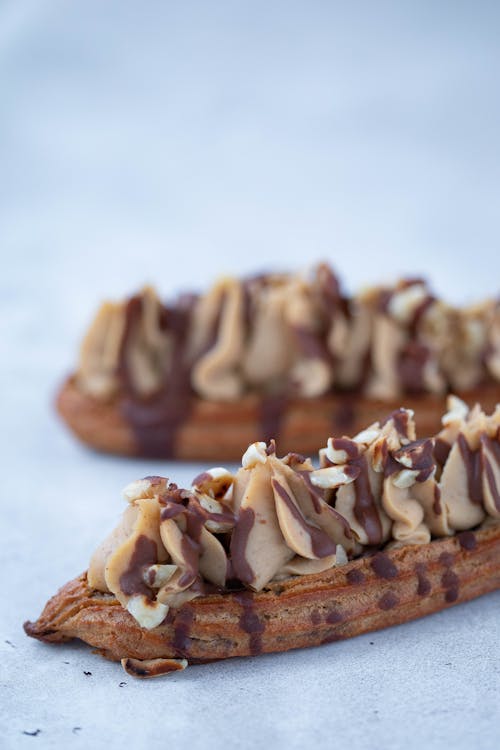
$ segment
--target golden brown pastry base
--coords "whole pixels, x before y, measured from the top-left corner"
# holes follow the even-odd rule
[[[105,595],[89,588],[85,574],[65,585],[47,604],[39,620],[24,625],[27,635],[49,642],[62,642],[75,638],[85,641],[111,660],[132,659],[185,658],[192,663],[313,646],[343,639],[417,618],[500,588],[500,523],[488,523],[475,532],[468,531],[424,545],[396,548],[358,559],[324,573],[297,577],[269,585],[271,589],[255,594],[244,592],[208,596],[193,600],[172,614],[171,620],[150,631],[143,629],[112,595]]]
[[[277,438],[280,454],[292,451],[308,455],[317,452],[329,435],[353,435],[402,406],[414,409],[418,418],[417,429],[420,437],[435,435],[441,428],[441,417],[446,409],[445,396],[426,395],[398,397],[392,401],[379,401],[357,394],[337,394],[311,399],[295,399],[287,403],[278,433],[268,436]],[[148,455],[159,458],[175,458],[183,460],[232,461],[239,460],[249,444],[265,438],[262,425],[262,402],[255,396],[248,396],[236,402],[215,402],[194,398],[187,419],[176,431],[174,455],[158,448]],[[78,389],[73,378],[69,378],[58,394],[57,409],[77,437],[89,446],[104,452],[135,456],[145,455],[132,427],[122,415],[120,397],[110,401],[99,401]],[[492,411],[500,399],[500,385],[489,384],[460,396],[469,404],[480,403],[486,412]]]

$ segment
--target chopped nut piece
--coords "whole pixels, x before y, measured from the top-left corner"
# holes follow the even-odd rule
[[[257,442],[250,445],[243,455],[242,460],[242,465],[244,469],[252,469],[258,462],[263,464],[267,462],[266,443],[262,442]]]
[[[158,601],[154,602],[141,595],[130,597],[127,605],[127,609],[130,613],[139,623],[145,629],[150,630],[158,626],[165,618],[169,609],[168,605],[163,604]]]
[[[325,489],[332,489],[351,482],[356,478],[356,473],[347,473],[344,466],[331,466],[312,471],[310,475],[311,482],[316,486]]]
[[[424,284],[413,284],[394,294],[390,299],[388,306],[388,312],[401,323],[407,323],[417,307],[428,297],[428,291]]]
[[[151,566],[144,571],[143,578],[144,582],[149,586],[153,588],[162,588],[178,569],[178,566],[169,564],[164,564],[162,565],[156,564]]]
[[[393,476],[392,481],[395,486],[399,488],[406,488],[410,487],[414,484],[419,473],[418,471],[410,470],[403,470]]]
[[[192,489],[213,498],[222,498],[234,481],[233,475],[226,469],[222,467],[214,467],[197,476],[193,481]]]
[[[447,401],[448,412],[442,417],[441,421],[444,427],[456,422],[461,422],[466,419],[469,412],[469,409],[466,403],[454,395],[449,395]]]
[[[150,498],[161,493],[166,487],[168,480],[162,477],[152,476],[129,483],[123,490],[123,494],[126,500],[130,502],[144,498]]]
[[[142,678],[149,678],[163,676],[170,674],[177,671],[183,670],[189,665],[186,659],[161,658],[144,660],[129,658],[122,658],[121,662],[123,669],[129,674],[135,677]]]

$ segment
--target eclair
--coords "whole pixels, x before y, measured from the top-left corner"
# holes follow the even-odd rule
[[[171,305],[164,304],[150,286],[124,302],[103,304],[83,341],[78,366],[59,391],[57,409],[76,436],[89,445],[103,451],[127,455],[214,461],[238,460],[248,444],[275,438],[284,452],[316,453],[322,434],[354,434],[403,403],[418,411],[421,435],[437,433],[447,393],[458,393],[469,405],[479,401],[487,411],[500,399],[500,304],[494,299],[465,308],[454,308],[433,295],[424,281],[410,278],[391,286],[379,286],[350,297],[342,293],[336,275],[323,263],[307,274],[269,274],[246,279],[224,278],[202,295],[182,295]]]
[[[182,489],[162,476],[149,476],[129,484],[124,491],[127,506],[119,526],[103,541],[92,556],[87,572],[65,585],[47,604],[38,621],[25,623],[26,634],[52,644],[79,638],[135,676],[150,677],[184,669],[188,664],[319,645],[417,618],[500,588],[500,406],[487,415],[478,404],[472,409],[453,396],[436,437],[417,439],[413,411],[401,408],[350,437],[329,437],[316,463],[295,452],[278,457],[275,440],[255,442],[248,447],[236,472],[217,466],[197,475],[189,488]]]

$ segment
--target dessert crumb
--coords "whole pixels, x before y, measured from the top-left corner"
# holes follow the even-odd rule
[[[119,687],[122,687],[127,685],[127,683],[123,681],[119,683]]]
[[[5,643],[9,645],[13,648],[17,648],[16,647],[11,641],[6,639],[5,642]]]
[[[90,671],[83,671],[83,674],[86,676],[91,676],[92,674],[92,672]]]
[[[80,730],[81,732],[81,727],[77,726],[75,727],[73,727],[72,732],[73,734],[77,734]]]
[[[39,729],[35,729],[37,730],[31,731],[23,730],[22,734],[29,736],[38,736],[41,732],[41,730]]]

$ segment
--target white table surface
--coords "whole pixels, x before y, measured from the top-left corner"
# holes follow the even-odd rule
[[[76,444],[56,418],[51,403],[57,384],[75,360],[78,340],[102,296],[121,296],[150,280],[165,294],[189,287],[200,288],[219,273],[298,267],[326,257],[338,268],[347,288],[405,273],[425,273],[440,293],[457,302],[498,293],[499,203],[498,5],[486,3],[351,3],[348,10],[332,3],[214,3],[40,2],[0,2],[0,278],[1,509],[0,572],[2,582],[0,738],[1,748],[246,747],[307,748],[498,748],[500,717],[500,592],[413,623],[315,649],[195,667],[161,681],[137,682],[81,645],[47,646],[26,638],[21,627],[64,582],[85,569],[92,550],[117,520],[124,506],[119,490],[132,479],[156,472],[186,484],[202,466],[125,460],[97,455]]]

